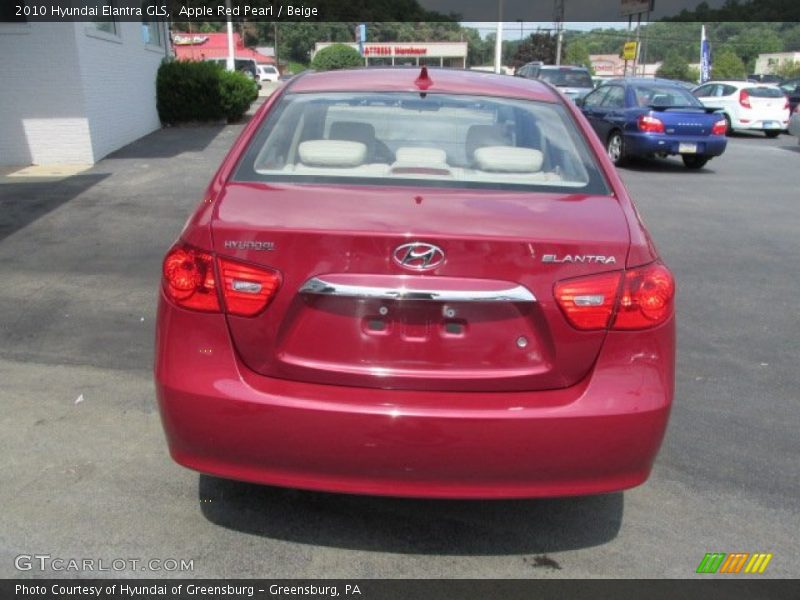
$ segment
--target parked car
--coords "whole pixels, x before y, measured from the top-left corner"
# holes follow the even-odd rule
[[[794,113],[797,107],[800,103],[800,78],[795,78],[797,79],[787,80],[779,85],[780,88],[788,98],[791,112]]]
[[[752,74],[747,76],[747,81],[751,82],[762,83],[775,84],[779,84],[784,80],[781,76],[770,74],[764,74],[760,75]]]
[[[615,165],[623,165],[628,158],[635,156],[658,156],[679,155],[688,169],[701,169],[711,158],[722,155],[726,147],[725,120],[713,109],[707,109],[687,89],[668,80],[629,78],[610,81],[577,102],[606,148],[609,157]]]
[[[273,65],[269,65],[259,64],[257,67],[258,74],[260,81],[264,82],[266,81],[271,82],[275,82],[279,80],[280,74],[277,68]]]
[[[237,57],[235,60],[235,70],[239,71],[248,77],[257,81],[259,80],[258,71],[258,66],[255,60],[247,58],[241,58]],[[208,58],[206,61],[215,63],[225,68],[227,67],[227,58]]]
[[[722,111],[726,121],[726,132],[730,133],[739,130],[754,130],[763,131],[767,137],[776,137],[787,128],[790,112],[789,102],[782,90],[776,85],[737,81],[712,81],[697,87],[691,93],[705,105]]]
[[[530,62],[515,69],[514,76],[519,77],[525,77],[523,78],[533,79],[537,78],[538,73],[539,69],[544,63],[540,61],[533,61],[535,62]]]
[[[795,109],[791,116],[789,126],[789,133],[797,137],[800,144],[800,104]]]
[[[338,492],[427,497],[488,498],[594,494],[636,486],[647,479],[666,428],[674,387],[674,283],[604,150],[574,105],[542,83],[471,71],[380,69],[302,73],[283,85],[247,126],[213,178],[207,192],[164,261],[157,322],[155,378],[159,407],[171,453],[177,463],[215,476],[281,486]]]
[[[593,81],[588,69],[584,67],[570,66],[541,66],[536,74],[536,78],[547,82],[559,88],[559,90],[569,97],[574,100],[582,97],[595,88]]]

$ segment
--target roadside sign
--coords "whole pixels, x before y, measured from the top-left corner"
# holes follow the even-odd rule
[[[623,49],[622,58],[625,60],[635,60],[637,55],[637,42],[633,41],[625,42]]]
[[[620,16],[629,16],[653,11],[654,5],[654,0],[620,0]]]

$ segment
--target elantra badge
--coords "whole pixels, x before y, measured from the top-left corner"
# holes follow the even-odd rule
[[[593,264],[615,264],[617,259],[613,256],[593,255],[570,255],[560,256],[553,254],[544,254],[542,258],[542,263],[576,263],[580,264],[584,263]]]
[[[444,262],[445,256],[443,250],[437,246],[431,244],[420,242],[412,242],[398,246],[394,251],[392,257],[395,263],[402,267],[412,270],[420,271],[433,269],[439,266]]]

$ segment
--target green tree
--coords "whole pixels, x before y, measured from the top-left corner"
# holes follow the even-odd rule
[[[311,68],[319,71],[340,69],[363,66],[364,60],[356,49],[348,45],[338,43],[325,48],[316,53],[311,63]]]
[[[768,53],[779,52],[783,50],[783,42],[780,36],[771,28],[767,26],[755,27],[750,26],[739,34],[733,37],[728,40],[735,48],[738,55],[745,64],[752,67],[758,55],[762,53]]]
[[[671,51],[665,58],[663,62],[657,71],[655,76],[663,78],[686,81],[691,81],[691,75],[689,65],[685,59],[676,51]]]
[[[578,38],[566,44],[566,48],[563,54],[563,64],[584,66],[588,68],[591,74],[594,75],[594,72],[591,66],[591,61],[588,49],[585,43],[579,38]]]
[[[546,33],[533,33],[520,44],[511,62],[515,69],[529,62],[536,61],[541,61],[547,64],[554,64],[555,60],[557,41],[556,37]]]
[[[712,56],[712,77],[715,79],[740,79],[746,76],[746,68],[744,63],[740,57],[732,50],[728,48],[722,48]]]

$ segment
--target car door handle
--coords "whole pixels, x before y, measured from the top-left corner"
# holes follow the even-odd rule
[[[497,289],[479,289],[437,288],[417,283],[408,282],[401,287],[388,287],[377,285],[338,282],[320,277],[313,277],[304,283],[299,290],[299,293],[352,298],[391,300],[414,300],[452,302],[536,302],[535,295],[523,285],[516,285],[505,282],[493,282],[505,284]]]

